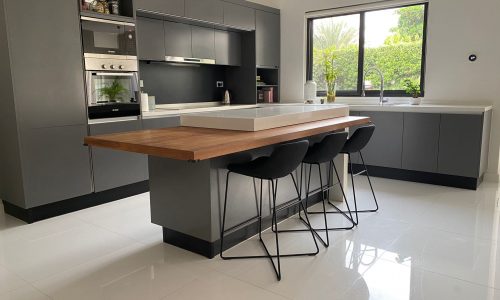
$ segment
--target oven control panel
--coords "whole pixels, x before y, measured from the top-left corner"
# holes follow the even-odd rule
[[[126,57],[126,56],[118,58],[109,58],[89,57],[85,56],[85,69],[88,71],[113,71],[134,72],[138,72],[138,64],[137,57]]]

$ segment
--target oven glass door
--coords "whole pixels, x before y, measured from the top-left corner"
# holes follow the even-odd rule
[[[84,50],[85,53],[117,55],[123,55],[136,56],[136,46],[135,27],[122,24],[116,24],[83,20],[82,21],[82,34]]]
[[[108,72],[87,72],[88,102],[89,106],[111,103],[137,103],[138,81],[137,72],[124,72],[122,73],[118,72],[114,73]]]

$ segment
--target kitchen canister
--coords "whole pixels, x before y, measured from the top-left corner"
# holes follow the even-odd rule
[[[304,86],[304,100],[307,101],[315,101],[317,96],[317,85],[314,81],[310,80],[306,82]]]
[[[149,111],[149,97],[147,93],[141,93],[141,111],[145,111],[145,112]]]
[[[156,106],[156,101],[155,96],[148,96],[148,107],[150,111],[154,111]]]

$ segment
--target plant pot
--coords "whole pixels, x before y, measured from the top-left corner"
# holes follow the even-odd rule
[[[412,105],[420,105],[422,100],[421,98],[410,98],[409,100],[409,104]]]

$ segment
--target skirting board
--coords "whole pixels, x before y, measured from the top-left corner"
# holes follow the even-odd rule
[[[373,166],[367,166],[370,176],[377,177],[399,180],[446,186],[474,190],[481,184],[483,178],[477,178],[457,176],[424,172],[407,170],[392,168]],[[362,170],[362,165],[357,164],[353,164],[354,171],[358,172]]]
[[[27,209],[19,207],[6,201],[3,201],[4,210],[6,214],[10,215],[30,224],[39,221],[73,212],[87,208],[111,202],[136,195],[150,191],[149,190],[149,180],[121,187],[97,193],[90,194],[53,203]]]

